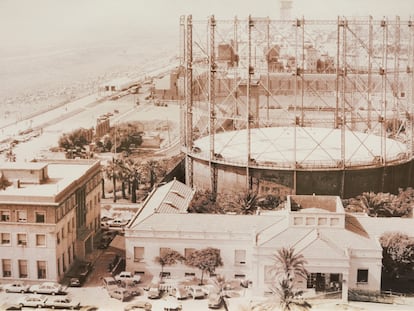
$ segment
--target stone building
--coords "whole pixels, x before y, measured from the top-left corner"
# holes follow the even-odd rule
[[[99,161],[83,160],[62,160],[58,161],[17,163],[0,163],[0,172],[3,180],[9,181],[9,185],[5,189],[0,191],[0,281],[19,280],[27,282],[38,281],[60,281],[76,259],[85,259],[92,250],[94,236],[100,228],[101,167]]]

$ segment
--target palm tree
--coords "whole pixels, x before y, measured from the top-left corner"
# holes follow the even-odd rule
[[[112,161],[108,162],[108,163],[105,169],[106,174],[107,178],[111,179],[113,184],[113,202],[115,203],[117,199],[116,194],[116,181],[120,179],[119,167],[117,162],[118,161],[113,158]]]
[[[142,167],[139,162],[137,162],[129,158],[122,162],[121,170],[122,169],[124,175],[123,175],[128,184],[131,184],[131,191],[130,189],[131,197],[131,202],[135,204],[137,200],[136,193],[137,190],[142,178]]]
[[[150,188],[152,189],[154,185],[157,181],[157,178],[161,175],[165,174],[165,170],[162,165],[157,161],[152,159],[145,162],[144,163],[144,167],[147,171],[149,176]]]
[[[307,262],[302,254],[295,254],[294,247],[287,248],[283,247],[276,252],[273,256],[274,265],[272,270],[274,271],[276,275],[281,276],[290,280],[293,281],[294,278],[298,276],[306,279],[308,274],[307,269],[306,271],[305,265]]]
[[[252,191],[248,191],[248,192],[243,194],[237,195],[228,203],[230,208],[238,213],[243,214],[252,214],[256,212],[258,204],[258,194]]]
[[[295,254],[295,250],[291,247],[289,248],[280,248],[273,256],[274,264],[271,271],[274,272],[275,277],[273,286],[270,288],[272,292],[277,299],[272,299],[266,302],[260,304],[260,310],[268,311],[278,309],[278,307],[285,311],[293,310],[293,308],[298,308],[303,310],[307,310],[311,308],[311,305],[306,301],[299,299],[303,293],[302,289],[297,291],[294,287],[294,281],[296,277],[307,278],[308,273],[305,267],[306,261],[302,254]]]

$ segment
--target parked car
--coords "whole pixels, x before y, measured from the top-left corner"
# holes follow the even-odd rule
[[[22,306],[18,304],[3,304],[1,305],[0,306],[0,310],[9,311],[22,310]]]
[[[7,293],[11,292],[16,293],[24,293],[29,291],[30,285],[25,284],[22,282],[14,282],[12,283],[3,285],[2,287],[5,292]]]
[[[111,220],[108,220],[107,223],[109,226],[110,227],[122,227],[126,226],[129,222],[129,220],[121,219],[115,219]]]
[[[223,298],[219,293],[215,292],[210,292],[208,296],[208,308],[215,309],[219,309],[222,307],[223,303]]]
[[[180,300],[188,298],[188,293],[184,286],[179,286],[173,287],[169,290],[169,294],[170,296],[174,296],[176,299]]]
[[[119,300],[123,302],[123,301],[127,300],[132,297],[132,296],[131,292],[126,289],[119,287],[115,289],[108,290],[108,293],[111,298],[114,298]]]
[[[157,287],[151,287],[148,289],[148,293],[147,295],[149,299],[159,299],[161,296],[161,292],[159,288]]]
[[[116,289],[119,287],[118,284],[118,282],[112,277],[107,277],[103,278],[103,285],[106,289],[108,291]]]
[[[76,277],[71,277],[73,278],[70,278],[69,282],[69,286],[72,287],[78,287],[82,286],[82,282],[81,282],[80,278]]]
[[[29,289],[29,291],[35,294],[48,294],[55,295],[63,292],[63,288],[60,284],[52,282],[45,282],[41,284],[32,285]]]
[[[141,276],[137,274],[132,274],[131,272],[125,271],[123,271],[119,273],[119,274],[115,276],[115,280],[120,283],[121,282],[125,282],[125,284],[134,283],[139,283],[141,279]]]
[[[188,292],[189,296],[190,296],[195,299],[198,298],[203,298],[205,297],[205,293],[203,289],[199,286],[193,285],[188,288]]]
[[[80,301],[73,300],[70,298],[66,296],[60,296],[62,297],[49,298],[46,302],[46,307],[49,307],[55,309],[59,308],[64,309],[71,309],[71,310],[80,308]]]
[[[182,309],[182,305],[174,301],[166,301],[163,306],[163,310],[166,311],[181,311]]]
[[[22,307],[32,307],[41,308],[46,306],[47,298],[45,295],[40,295],[33,294],[29,295],[26,295],[22,297],[18,300],[18,304]]]
[[[144,301],[138,301],[128,305],[124,308],[124,311],[143,311],[141,310],[147,311],[151,311],[152,309],[152,304],[148,302]]]

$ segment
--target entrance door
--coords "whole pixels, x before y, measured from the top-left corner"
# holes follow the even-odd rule
[[[325,274],[319,273],[316,274],[315,290],[318,291],[325,291]]]

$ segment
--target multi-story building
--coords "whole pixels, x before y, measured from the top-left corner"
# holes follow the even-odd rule
[[[93,249],[93,239],[100,226],[101,167],[99,161],[83,160],[64,160],[60,161],[13,163],[0,163],[0,174],[4,184],[10,184],[0,191],[0,280],[49,281],[60,281],[75,259],[84,259]]]
[[[128,270],[150,276],[158,276],[162,268],[153,260],[167,248],[174,249],[186,257],[190,252],[210,247],[218,248],[224,264],[215,272],[230,278],[243,278],[251,281],[254,292],[259,295],[269,290],[272,285],[273,278],[270,272],[273,264],[272,255],[281,247],[293,247],[296,252],[302,254],[307,261],[308,279],[297,279],[297,286],[310,293],[332,290],[342,290],[342,297],[346,301],[349,287],[370,290],[380,290],[382,249],[375,237],[369,235],[357,218],[345,212],[339,197],[331,196],[294,195],[289,196],[284,210],[278,212],[258,213],[253,215],[203,214],[188,213],[186,208],[192,194],[191,189],[177,181],[161,186],[149,198],[125,231],[126,263]],[[178,264],[164,267],[163,274],[176,278],[199,275],[199,271],[184,264]]]

